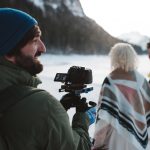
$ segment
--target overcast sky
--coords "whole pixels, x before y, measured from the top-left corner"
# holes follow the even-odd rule
[[[85,14],[89,17],[93,19],[109,33],[114,36],[118,36],[124,33],[133,32],[135,31],[148,36],[150,37],[150,0],[80,0],[83,9]]]

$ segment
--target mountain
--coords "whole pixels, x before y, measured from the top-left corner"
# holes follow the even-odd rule
[[[41,28],[43,37],[43,41],[46,43],[47,51],[53,53],[64,53],[69,54],[67,53],[90,54],[108,54],[110,49],[115,43],[120,42],[124,42],[112,36],[108,33],[100,26],[93,20],[87,17],[84,13],[79,0],[23,0],[25,1],[17,0],[0,0],[0,7],[10,7],[20,9],[32,15],[38,20],[40,28]],[[142,53],[141,48],[135,45],[134,46],[138,53]]]
[[[130,43],[132,43],[138,45],[144,50],[146,50],[146,44],[150,41],[150,37],[143,35],[138,32],[129,32],[131,33],[126,33],[122,34],[117,38],[119,38]]]

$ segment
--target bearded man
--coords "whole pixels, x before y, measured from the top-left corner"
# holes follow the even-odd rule
[[[70,125],[68,116],[65,109],[58,100],[57,100],[45,90],[38,89],[37,86],[41,83],[40,79],[36,75],[43,70],[43,66],[38,58],[42,53],[47,52],[45,46],[41,39],[41,31],[37,21],[32,17],[28,14],[22,11],[16,9],[8,8],[0,8],[0,78],[0,149],[3,150],[89,150],[91,145],[88,133],[88,129],[90,124],[90,119],[87,112],[76,112],[73,118],[72,127]]]

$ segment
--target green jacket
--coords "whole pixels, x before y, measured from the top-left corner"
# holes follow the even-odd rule
[[[73,118],[72,128],[69,123],[69,118],[66,112],[58,100],[57,100],[51,95],[47,92],[43,90],[39,91],[41,92],[36,92],[25,97],[10,108],[7,111],[0,115],[0,150],[90,150],[90,141],[88,133],[89,121],[88,116],[84,113],[76,113]],[[32,76],[24,70],[5,60],[2,56],[0,59],[0,92],[4,90],[8,87],[12,85],[23,85],[32,87],[36,88],[41,81],[36,77]]]

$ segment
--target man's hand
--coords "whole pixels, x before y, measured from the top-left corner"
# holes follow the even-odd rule
[[[76,106],[76,102],[77,104],[80,100],[80,98],[79,97],[69,93],[69,94],[64,95],[61,99],[60,102],[62,104],[66,111],[72,107],[75,107]]]

